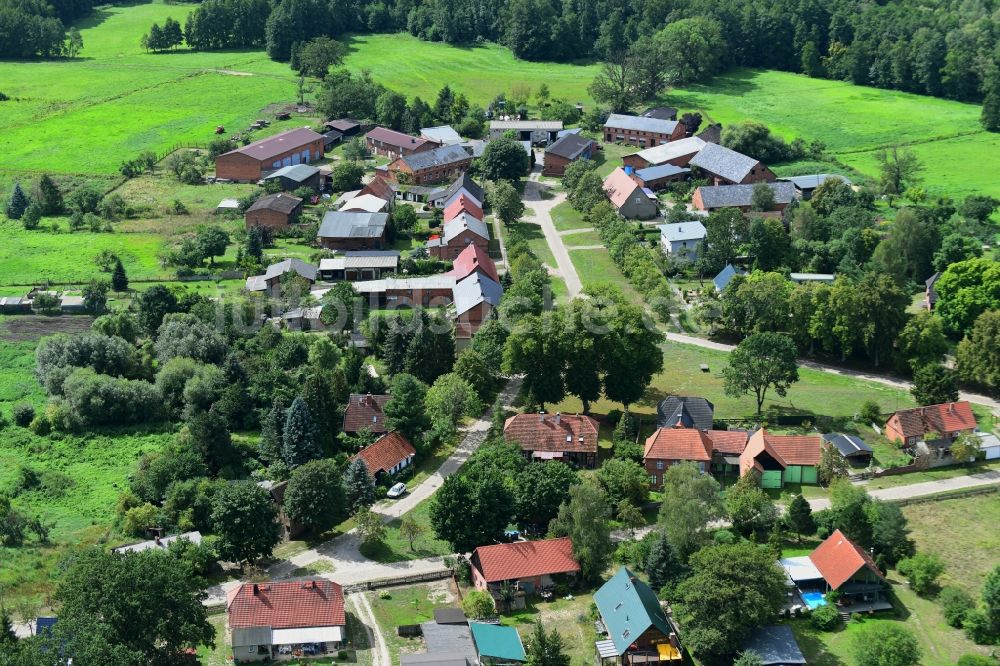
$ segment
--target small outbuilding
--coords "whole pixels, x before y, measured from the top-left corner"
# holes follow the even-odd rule
[[[264,182],[278,181],[283,191],[293,191],[305,187],[318,191],[320,187],[320,171],[317,167],[306,164],[297,164],[283,167],[264,177]]]
[[[855,435],[840,433],[827,433],[822,436],[824,443],[832,446],[839,452],[841,456],[851,464],[855,466],[866,466],[871,462],[873,455],[873,449],[868,445],[859,437]]]
[[[416,455],[416,451],[412,444],[400,433],[393,431],[386,434],[351,458],[352,460],[359,459],[364,461],[369,472],[376,480],[385,475],[392,476],[411,465]]]
[[[302,211],[304,201],[300,198],[283,192],[263,196],[256,200],[245,212],[245,225],[247,229],[254,227],[264,227],[272,229],[287,229],[298,217]]]
[[[526,661],[526,653],[518,632],[516,628],[497,624],[490,624],[479,622],[473,622],[469,625],[481,666],[487,666],[517,663],[522,663]]]

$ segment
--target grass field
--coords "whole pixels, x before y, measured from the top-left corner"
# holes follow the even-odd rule
[[[896,143],[911,145],[926,167],[924,185],[930,193],[960,197],[975,191],[998,196],[1000,187],[991,175],[1000,169],[1000,136],[984,132],[979,124],[980,107],[976,105],[807,77],[802,75],[773,71],[739,70],[704,83],[673,90],[664,96],[664,101],[683,110],[700,110],[708,119],[728,125],[743,120],[756,120],[788,138],[823,141],[832,155],[869,176],[878,173],[873,151]]]

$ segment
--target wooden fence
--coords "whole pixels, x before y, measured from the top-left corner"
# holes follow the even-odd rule
[[[452,570],[445,568],[441,570],[419,574],[388,577],[344,586],[344,593],[346,594],[363,591],[368,591],[393,586],[404,585],[414,583],[440,580],[452,577]]]

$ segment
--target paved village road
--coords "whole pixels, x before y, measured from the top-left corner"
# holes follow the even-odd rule
[[[345,584],[354,584],[383,579],[443,571],[447,568],[441,556],[391,563],[381,563],[371,560],[360,553],[360,542],[355,531],[351,531],[271,565],[266,572],[273,581],[294,577],[297,570],[312,566],[322,570],[321,576]],[[489,428],[490,409],[482,417],[464,429],[465,435],[458,447],[431,476],[405,496],[394,502],[382,501],[371,508],[382,517],[384,522],[389,522],[403,515],[434,494],[446,478],[457,471],[485,439]],[[208,589],[207,605],[216,605],[225,602],[227,592],[240,585],[241,581],[229,581]],[[520,389],[521,379],[516,377],[509,380],[500,394],[501,403],[509,407]]]
[[[566,194],[561,192],[548,199],[543,199],[542,192],[548,188],[537,180],[541,171],[535,170],[525,184],[523,201],[525,206],[531,213],[531,217],[523,221],[539,224],[542,230],[550,250],[554,257],[557,264],[556,268],[566,284],[568,295],[570,299],[576,298],[582,289],[582,284],[561,236],[556,229],[551,216],[551,209],[566,200]]]
[[[909,391],[912,387],[912,383],[905,380],[875,373],[843,368],[824,364],[809,360],[800,359],[799,364],[804,367],[831,374],[853,377]],[[693,336],[669,332],[665,334],[667,340],[714,350],[728,352],[733,350],[735,346],[730,344],[720,343]],[[961,400],[988,407],[1000,417],[1000,401],[981,394],[960,391],[959,396]]]
[[[923,497],[940,493],[1000,484],[1000,471],[990,470],[984,472],[963,476],[869,491],[869,495],[879,500],[900,500]],[[809,499],[810,506],[813,511],[830,508],[830,500],[825,498]],[[864,486],[863,482],[857,485]]]

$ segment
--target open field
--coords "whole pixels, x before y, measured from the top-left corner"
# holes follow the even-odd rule
[[[803,75],[772,71],[738,70],[705,83],[672,90],[664,96],[664,101],[685,111],[698,109],[710,120],[728,125],[743,120],[758,120],[789,139],[796,137],[824,142],[832,155],[869,176],[878,174],[873,151],[896,143],[911,145],[925,165],[924,185],[930,193],[959,197],[975,192],[999,195],[1000,187],[991,176],[1000,166],[1000,136],[984,132],[979,123],[980,106],[976,105],[807,77]]]
[[[947,567],[941,582],[962,587],[973,596],[977,596],[987,573],[1000,564],[1000,531],[994,528],[1000,521],[1000,494],[976,496],[910,505],[903,508],[918,549],[938,554],[945,562]]]

